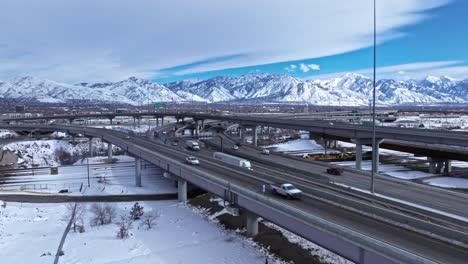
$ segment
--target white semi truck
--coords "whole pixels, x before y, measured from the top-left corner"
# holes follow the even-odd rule
[[[252,170],[251,162],[245,159],[227,154],[219,152],[215,152],[213,155],[213,158],[224,162],[229,164],[245,168]]]
[[[197,141],[189,140],[185,142],[187,148],[195,151],[199,151],[200,149],[199,143]]]

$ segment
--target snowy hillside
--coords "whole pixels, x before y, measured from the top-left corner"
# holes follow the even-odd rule
[[[165,84],[170,90],[181,92],[194,93],[213,102],[242,100],[297,102],[306,102],[321,105],[367,105],[372,92],[372,79],[359,74],[349,73],[340,77],[324,80],[316,80],[306,81],[287,75],[257,74],[251,74],[233,78],[225,77],[217,77],[207,80],[196,82],[177,82]],[[468,102],[468,81],[459,82],[448,77],[429,77],[422,81],[410,81],[378,80],[377,85],[377,103],[387,105],[417,103],[453,103]]]
[[[210,102],[245,101],[260,102],[300,102],[321,105],[367,105],[372,93],[372,79],[365,76],[353,73],[348,73],[343,76],[326,80],[302,80],[289,75],[267,74],[250,74],[237,77],[218,76],[207,80],[186,80],[169,83],[162,85],[146,80],[134,77],[119,82],[83,83],[72,85],[30,77],[16,78],[4,82],[0,81],[0,98],[35,98],[43,102],[49,102],[64,101],[72,99],[82,100],[111,101],[136,105],[147,104],[154,102],[178,102],[187,101]],[[439,77],[429,76],[423,80],[398,81],[389,79],[377,81],[377,103],[381,105],[418,104],[468,103],[468,80],[459,81],[448,77]]]

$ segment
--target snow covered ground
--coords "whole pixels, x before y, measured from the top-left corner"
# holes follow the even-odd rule
[[[218,225],[194,212],[186,206],[175,201],[149,201],[140,203],[146,213],[153,211],[161,213],[156,226],[150,230],[146,230],[138,221],[134,223],[130,238],[123,240],[117,238],[117,225],[93,226],[89,225],[91,213],[87,212],[84,217],[85,233],[69,233],[64,248],[65,255],[60,258],[60,263],[164,263],[260,263],[264,263],[266,255],[249,240],[233,232],[225,230]],[[33,204],[9,202],[5,208],[0,208],[0,252],[2,252],[2,263],[51,263],[64,229],[67,223],[62,217],[67,214],[66,204]],[[85,193],[89,194],[103,193],[111,194],[120,193],[136,193],[177,191],[171,183],[156,173],[154,168],[143,169],[143,188],[134,187],[133,173],[129,178],[127,172],[134,172],[133,163],[128,163],[133,158],[120,156],[122,163],[110,165],[98,166],[99,158],[94,158],[89,161],[104,171],[95,170],[95,175],[106,172],[109,177],[109,182],[105,184],[92,182],[92,186],[98,186]],[[85,166],[75,166],[63,169],[59,175],[37,175],[42,181],[48,181],[52,177],[57,177],[51,182],[64,183],[83,178]],[[115,203],[118,217],[113,222],[117,222],[120,216],[127,215],[133,203]],[[281,263],[281,262],[270,259],[270,263]]]
[[[50,175],[50,169],[34,169],[34,176],[32,169],[24,171],[18,175],[6,177],[4,184],[0,185],[0,191],[22,191],[46,193],[56,193],[60,190],[67,189],[71,192],[71,195],[95,195],[118,194],[129,194],[133,193],[144,194],[167,193],[175,193],[176,189],[170,181],[163,177],[160,170],[149,164],[143,163],[142,174],[142,179],[143,187],[135,187],[135,176],[134,158],[126,156],[114,156],[118,159],[118,163],[108,164],[104,163],[104,157],[94,157],[89,159],[90,169],[90,187],[87,187],[87,159],[80,160],[73,166],[64,166],[58,168],[59,173],[56,175]],[[83,188],[80,193],[81,185]]]
[[[428,173],[420,171],[416,171],[410,170],[404,167],[404,166],[388,164],[379,164],[379,169],[381,173],[386,174],[390,176],[402,179],[410,180],[422,178],[435,176],[435,174]],[[334,164],[347,167],[355,167],[355,161],[343,161],[341,162],[331,162]],[[362,169],[366,171],[370,171],[372,165],[370,160],[365,160],[367,161],[362,161]]]
[[[424,180],[423,182],[430,185],[435,186],[446,188],[468,189],[468,179],[464,178],[444,177],[434,177],[436,178],[432,178]]]
[[[86,233],[69,233],[63,249],[65,254],[60,259],[60,263],[76,264],[81,263],[208,263],[216,264],[221,263],[264,263],[265,259],[264,253],[255,248],[250,241],[239,236],[234,232],[229,232],[194,213],[188,208],[173,201],[141,202],[145,212],[158,211],[160,216],[155,227],[147,231],[138,221],[134,223],[130,238],[123,240],[116,238],[117,228],[115,224],[94,227],[89,225],[90,212],[86,212],[84,219]],[[5,208],[0,208],[0,252],[2,252],[2,264],[27,263],[52,263],[62,234],[67,223],[63,218],[67,213],[66,204],[37,204],[15,203],[9,202]],[[117,216],[127,215],[133,203],[116,203]],[[269,263],[281,263],[271,261]]]
[[[316,143],[316,141],[307,139],[295,139],[297,140],[286,141],[288,142],[276,144],[268,146],[265,146],[265,148],[271,148],[276,151],[287,153],[306,154],[316,154],[325,153],[325,148],[322,146]],[[327,149],[327,153],[339,153],[338,151],[331,149]]]

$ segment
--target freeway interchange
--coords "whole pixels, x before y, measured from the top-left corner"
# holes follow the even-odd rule
[[[463,263],[468,258],[466,222],[455,219],[429,211],[392,201],[388,201],[382,197],[375,197],[344,188],[332,187],[319,177],[323,168],[318,165],[303,164],[299,161],[278,155],[271,155],[267,158],[259,154],[257,150],[241,147],[237,153],[253,161],[253,172],[221,163],[211,158],[212,150],[202,149],[199,153],[189,152],[179,146],[170,146],[156,142],[150,142],[147,138],[135,136],[128,137],[125,133],[102,129],[68,126],[49,126],[7,125],[2,128],[28,130],[33,129],[56,130],[96,137],[118,146],[134,156],[142,158],[165,170],[223,198],[227,187],[237,196],[237,205],[339,254],[353,261],[363,263],[396,263],[400,262],[415,263]],[[428,189],[386,180],[379,178],[377,184],[383,187],[376,190],[390,196],[406,199],[413,199],[415,203],[427,205],[466,219],[467,215],[466,207],[463,203],[465,196],[446,191],[434,193],[435,188]],[[261,193],[261,184],[270,184],[277,181],[288,181],[301,188],[305,194],[301,201],[288,201],[268,193]],[[347,173],[343,180],[348,184],[365,188],[362,173]],[[195,156],[201,160],[201,164],[196,167],[184,164],[187,155]],[[227,147],[235,142],[225,137]],[[289,167],[283,163],[287,160]],[[292,171],[291,166],[297,169]]]

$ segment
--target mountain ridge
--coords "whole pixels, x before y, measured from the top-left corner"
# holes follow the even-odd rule
[[[236,77],[219,76],[205,80],[196,80],[192,79],[160,84],[145,79],[134,77],[115,82],[107,82],[68,84],[29,76],[13,78],[5,81],[0,81],[0,98],[29,98],[47,102],[85,99],[90,100],[125,103],[135,105],[147,104],[155,102],[225,102],[234,101],[275,102],[300,102],[319,105],[341,105],[356,106],[367,105],[372,94],[372,79],[356,73],[347,73],[342,76],[326,79],[304,80],[285,74],[249,74]],[[414,103],[421,104],[439,104],[468,103],[468,80],[458,80],[445,76],[438,77],[428,76],[422,80],[399,81],[391,79],[382,79],[377,81],[376,102],[380,105],[401,105]]]

